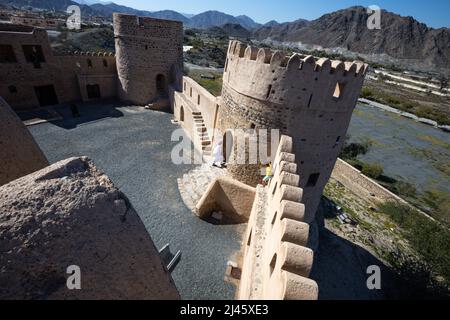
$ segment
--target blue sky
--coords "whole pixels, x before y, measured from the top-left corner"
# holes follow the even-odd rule
[[[235,15],[246,14],[258,22],[264,23],[270,20],[276,20],[280,22],[291,21],[301,18],[312,20],[317,18],[326,13],[356,5],[368,6],[371,5],[377,5],[382,8],[399,14],[403,16],[412,16],[418,20],[434,28],[445,27],[450,27],[450,0],[374,0],[368,1],[346,0],[241,0],[128,0],[112,0],[113,2],[138,9],[154,11],[169,9],[184,13],[190,13],[195,14],[210,10],[216,10]]]

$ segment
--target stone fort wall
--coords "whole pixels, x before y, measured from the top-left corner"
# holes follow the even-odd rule
[[[334,169],[331,176],[338,181],[355,194],[368,198],[372,198],[375,200],[384,202],[385,201],[394,200],[402,203],[406,203],[405,201],[362,173],[351,165],[340,159],[337,159]]]
[[[306,207],[306,221],[312,221],[325,185],[330,176],[343,143],[353,111],[363,83],[367,65],[359,62],[351,62],[331,61],[325,58],[317,60],[311,56],[302,56],[298,54],[289,57],[278,51],[274,52],[264,48],[260,49],[248,46],[238,41],[230,41],[223,79],[222,103],[218,117],[218,127],[223,132],[227,129],[279,129],[281,133],[291,135],[296,145],[297,172],[300,177],[299,186],[304,190],[303,201]],[[228,169],[234,177],[249,184],[254,185],[259,174],[259,165],[236,165],[230,164]]]
[[[0,186],[28,174],[46,167],[49,163],[33,137],[19,118],[5,101],[0,96],[0,144],[1,148],[0,157]]]
[[[168,92],[168,85],[180,80],[180,75],[183,65],[183,26],[181,22],[142,17],[115,13],[113,17],[119,84],[119,96],[124,101],[129,101],[141,105],[148,104]]]
[[[298,187],[300,178],[296,173],[297,169],[295,156],[292,152],[293,146],[293,139],[287,136],[282,136],[275,158],[275,174],[267,189],[258,185],[255,199],[242,246],[243,255],[242,272],[237,297],[242,300],[256,299],[261,300],[280,300],[284,299],[295,300],[314,300],[318,298],[318,287],[316,282],[308,278],[313,262],[313,251],[307,247],[309,239],[309,225],[305,220],[305,206],[302,202],[303,190]]]
[[[43,102],[39,100],[37,90],[45,86],[50,87],[56,97],[56,103],[51,104],[65,103],[77,101],[87,101],[92,99],[116,97],[117,91],[116,85],[117,77],[115,58],[112,53],[75,53],[62,56],[54,55],[51,49],[46,30],[22,26],[0,25],[0,43],[2,47],[2,53],[0,65],[0,94],[15,110],[26,109],[42,106]],[[40,58],[32,62],[28,53],[34,48],[39,51]],[[100,96],[93,96],[88,94],[88,86],[98,86]]]

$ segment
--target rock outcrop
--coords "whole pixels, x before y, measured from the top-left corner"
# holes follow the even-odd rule
[[[115,187],[108,177],[96,169],[88,157],[66,159],[27,176],[18,179],[0,187],[0,299],[179,299],[179,295],[170,275],[163,264],[157,250],[139,217],[125,196]],[[67,268],[72,265],[79,266],[81,289],[69,290],[66,284],[71,275],[67,273]]]

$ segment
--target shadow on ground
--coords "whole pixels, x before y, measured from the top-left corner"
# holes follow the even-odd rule
[[[326,300],[359,300],[372,300],[401,298],[399,293],[400,289],[395,273],[381,261],[365,249],[345,239],[338,236],[326,228],[321,228],[320,232],[319,249],[315,254],[315,259],[311,276],[318,284],[319,288],[319,299]],[[369,290],[367,287],[367,280],[370,274],[367,274],[367,268],[373,265],[379,266],[381,270],[381,290]]]
[[[48,121],[51,123],[59,127],[66,129],[73,129],[81,124],[93,122],[101,120],[105,118],[116,118],[123,117],[123,113],[116,108],[120,107],[120,104],[116,102],[106,102],[101,104],[95,103],[81,103],[77,104],[77,108],[79,112],[79,117],[74,117],[69,106],[70,105],[62,105],[54,109],[62,116],[63,119]]]
[[[243,227],[239,225],[213,225],[205,222],[194,215],[183,203],[178,188],[177,179],[187,172],[193,169],[194,165],[176,165],[171,158],[171,152],[180,142],[171,140],[171,134],[180,127],[171,123],[172,115],[162,112],[150,111],[140,107],[119,107],[114,103],[109,104],[101,103],[80,106],[80,118],[72,119],[69,107],[62,110],[65,120],[35,125],[28,128],[51,163],[74,156],[86,155],[93,160],[98,169],[106,173],[114,183],[129,198],[159,250],[169,243],[173,254],[181,250],[181,259],[171,275],[183,299],[215,299],[224,300],[233,299],[235,288],[230,284],[223,282],[229,256],[240,249],[240,235]]]

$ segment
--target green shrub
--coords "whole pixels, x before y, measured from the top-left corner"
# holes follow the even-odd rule
[[[352,160],[356,159],[359,155],[363,155],[367,153],[370,147],[370,143],[371,142],[367,141],[360,143],[355,142],[349,143],[348,142],[347,143],[348,137],[344,143],[344,146],[340,154],[340,158],[344,159],[345,160]]]
[[[369,177],[374,179],[378,179],[383,173],[383,169],[381,165],[377,163],[372,164],[368,163],[364,163],[361,171],[363,174]]]
[[[417,196],[417,191],[414,185],[405,181],[396,181],[394,184],[394,189],[397,191],[394,193],[404,196],[414,198]]]
[[[432,271],[445,278],[447,284],[450,284],[450,231],[436,222],[426,217],[410,206],[396,202],[386,202],[379,206],[380,211],[386,214],[404,230],[405,236],[412,247],[432,269]]]
[[[364,98],[368,99],[372,97],[373,95],[373,93],[370,88],[366,87],[363,87],[361,91],[361,97]]]

